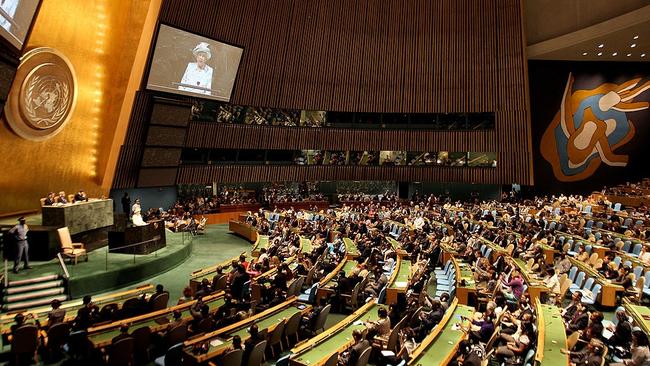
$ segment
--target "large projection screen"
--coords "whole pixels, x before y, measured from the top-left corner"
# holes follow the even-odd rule
[[[165,25],[161,25],[157,37],[147,83],[147,89],[218,100],[228,102],[230,99],[237,72],[242,55],[243,49],[211,39]]]
[[[0,35],[19,50],[22,50],[25,41],[30,27],[38,7],[40,0],[0,0]]]

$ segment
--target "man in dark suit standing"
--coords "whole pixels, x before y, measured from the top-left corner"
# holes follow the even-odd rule
[[[127,191],[126,193],[125,191],[124,195],[121,200],[122,207],[123,213],[128,214],[126,215],[130,216],[131,200]]]
[[[14,267],[13,272],[18,273],[19,266],[21,259],[24,261],[24,269],[30,269],[33,267],[29,266],[28,254],[29,248],[27,240],[27,234],[29,230],[25,217],[19,217],[19,223],[11,229],[9,230],[9,234],[13,235],[13,237],[16,243],[16,254],[14,262]]]

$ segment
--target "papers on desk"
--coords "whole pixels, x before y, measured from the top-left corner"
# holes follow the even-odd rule
[[[223,344],[224,342],[217,338],[218,339],[215,339],[211,341],[210,340],[210,344],[212,347],[216,347]]]
[[[360,326],[366,324],[363,321],[359,320],[358,320],[354,322],[353,325]]]
[[[399,282],[395,282],[395,287],[402,288],[408,287],[407,286],[408,282],[400,281]]]
[[[602,335],[605,339],[609,340],[612,337],[613,333],[606,328],[605,328],[602,333]]]
[[[391,357],[395,356],[395,353],[391,351],[387,350],[382,350],[381,353],[384,357]]]

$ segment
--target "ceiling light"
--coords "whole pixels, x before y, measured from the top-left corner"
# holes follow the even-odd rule
[[[640,36],[636,35],[632,38],[635,40],[639,38],[639,37]]]
[[[636,43],[632,43],[634,44],[630,44],[632,45],[629,47],[634,48],[636,47]]]
[[[629,53],[625,56],[629,57],[633,54]]]
[[[641,53],[641,57],[645,57],[646,55],[644,52],[642,55]]]
[[[583,52],[582,55],[585,56],[589,54],[587,52]]]
[[[616,52],[612,53],[612,56],[617,56],[617,54],[619,53]]]
[[[603,48],[604,46],[604,44],[601,44],[597,47],[599,48]]]
[[[601,56],[602,56],[602,52],[600,52],[596,55]]]

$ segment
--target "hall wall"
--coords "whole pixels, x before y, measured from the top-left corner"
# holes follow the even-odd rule
[[[65,54],[70,60],[76,72],[79,92],[76,107],[69,122],[62,132],[49,140],[38,142],[24,140],[13,133],[4,120],[0,126],[0,155],[3,159],[0,187],[3,197],[0,201],[0,214],[39,208],[39,197],[44,197],[48,191],[65,190],[68,194],[84,188],[91,196],[108,195],[108,186],[102,187],[102,180],[107,171],[113,169],[109,163],[109,157],[138,45],[152,0],[44,0],[25,50],[43,46],[55,48]]]

